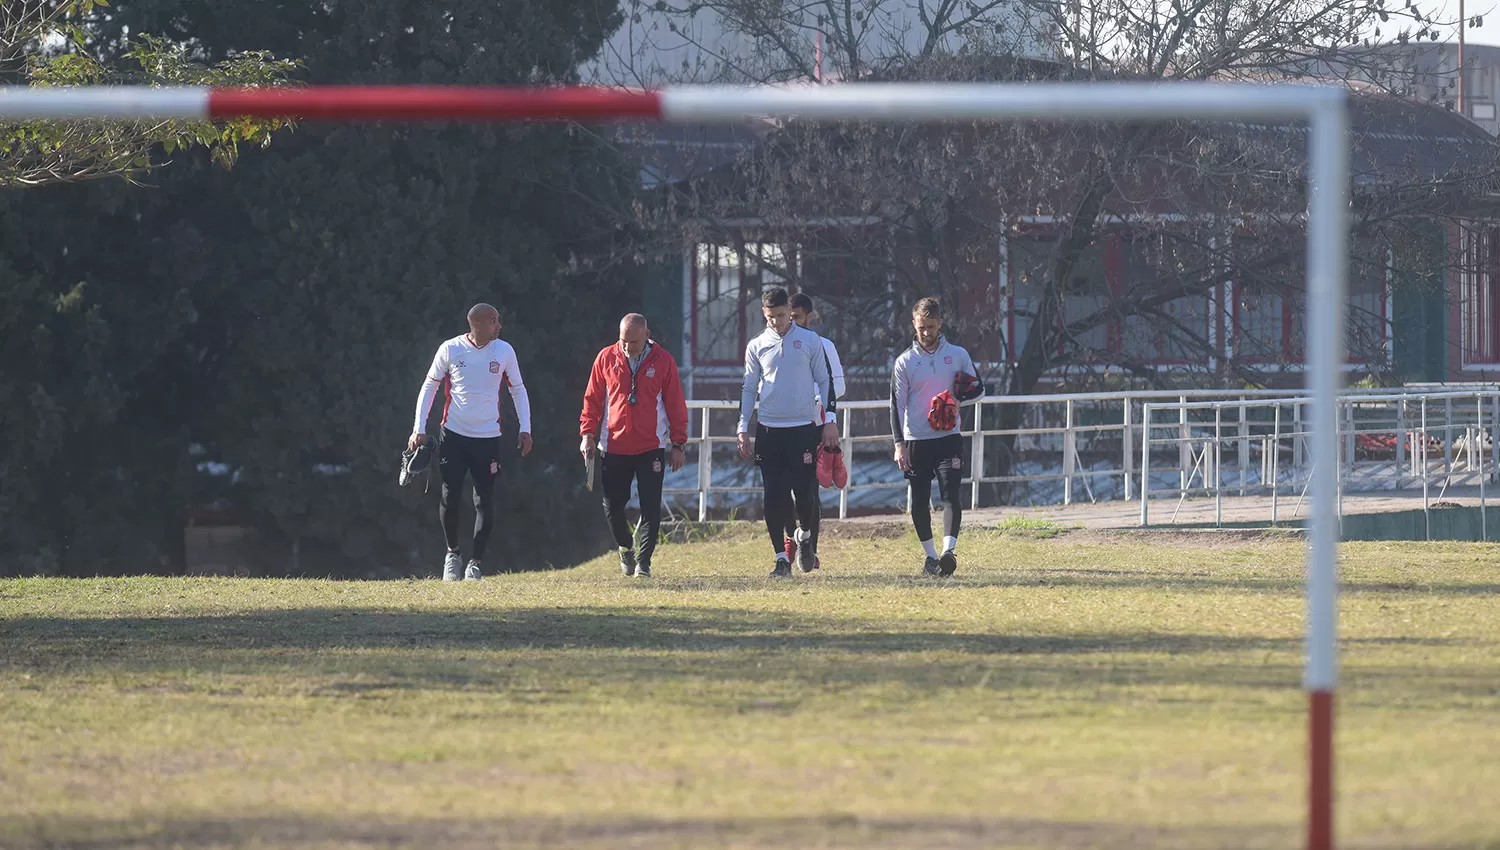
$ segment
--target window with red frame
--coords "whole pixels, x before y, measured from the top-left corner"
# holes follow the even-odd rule
[[[1303,317],[1304,264],[1305,244],[1301,239],[1283,239],[1243,234],[1233,236],[1232,251],[1234,270],[1229,313],[1231,327],[1230,352],[1235,359],[1248,363],[1287,364],[1301,361],[1304,336]]]
[[[1500,364],[1500,280],[1496,265],[1500,260],[1500,229],[1492,226],[1463,226],[1459,231],[1460,314],[1463,358],[1465,364]]]
[[[756,242],[703,244],[696,247],[690,272],[692,349],[693,363],[706,366],[741,366],[747,341],[763,331],[765,324],[759,302],[764,288],[777,284],[812,297],[816,313],[811,329],[833,340],[846,367],[889,364],[893,346],[905,339],[906,329],[899,327],[893,343],[891,317],[898,309],[891,283],[889,261],[869,254],[880,247],[872,237],[854,238],[836,229],[813,228],[798,234],[798,242]]]
[[[870,237],[845,239],[842,234],[826,231],[808,235],[808,241],[800,246],[800,272],[797,288],[812,297],[817,314],[811,328],[834,342],[845,368],[888,365],[894,355],[909,339],[910,329],[907,308],[898,302],[891,276],[891,264],[883,258],[870,255],[879,248]]]
[[[1194,234],[1158,232],[1125,235],[1120,241],[1120,272],[1117,290],[1123,300],[1141,305],[1123,320],[1122,351],[1129,359],[1152,364],[1200,364],[1205,362],[1212,337],[1212,293],[1218,286],[1220,264],[1211,249]]]
[[[1062,320],[1065,326],[1096,317],[1098,321],[1073,333],[1071,344],[1083,350],[1084,359],[1115,360],[1122,354],[1133,360],[1150,363],[1182,363],[1202,360],[1204,343],[1210,338],[1211,296],[1194,290],[1204,287],[1204,275],[1212,276],[1209,255],[1186,238],[1159,233],[1150,235],[1117,230],[1083,251],[1066,290]],[[1009,284],[1009,358],[1024,350],[1044,289],[1041,283],[1052,268],[1055,235],[1048,231],[1035,231],[1011,237],[1007,243],[1007,265]],[[1153,299],[1162,316],[1136,315],[1122,317],[1116,307],[1119,298]],[[1184,289],[1184,296],[1161,301],[1160,296],[1174,286]]]
[[[1348,265],[1349,291],[1349,309],[1346,322],[1346,333],[1349,361],[1359,363],[1385,363],[1388,358],[1387,346],[1390,336],[1390,324],[1387,319],[1387,285],[1389,273],[1389,250],[1383,242],[1356,239],[1354,249]]]
[[[760,241],[726,244],[700,244],[695,248],[692,272],[692,334],[694,363],[704,365],[741,365],[748,340],[762,332],[765,326],[760,301],[763,290],[775,285],[787,286],[796,275],[797,253],[791,246]]]
[[[1290,365],[1299,364],[1305,359],[1306,279],[1305,234],[1296,231],[1285,236],[1235,235],[1233,245],[1235,267],[1229,309],[1232,355],[1243,362]],[[1348,261],[1348,305],[1346,328],[1349,363],[1384,363],[1390,330],[1387,312],[1388,252],[1381,241],[1357,238]]]
[[[1025,349],[1045,290],[1045,281],[1050,273],[1056,236],[1044,229],[1010,236],[1007,241],[1006,261],[1008,282],[1007,359],[1015,360]],[[1100,244],[1086,248],[1073,270],[1064,307],[1063,322],[1074,322],[1104,308],[1108,302],[1104,249]],[[1074,335],[1074,344],[1095,351],[1107,351],[1110,343],[1110,329],[1107,321]]]

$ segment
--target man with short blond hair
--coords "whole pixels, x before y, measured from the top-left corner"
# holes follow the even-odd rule
[[[912,309],[914,341],[894,362],[891,389],[891,418],[895,460],[908,481],[913,524],[925,554],[923,573],[934,576],[950,576],[957,568],[956,548],[961,518],[961,486],[964,467],[960,403],[983,396],[984,388],[969,352],[942,337],[941,308],[936,299],[923,297]],[[930,515],[932,478],[936,477],[945,502],[943,548],[940,553],[934,542]]]

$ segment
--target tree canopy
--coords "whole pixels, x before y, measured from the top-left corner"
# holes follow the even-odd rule
[[[617,210],[628,207],[636,185],[634,170],[590,131],[570,126],[344,125],[305,123],[225,171],[204,151],[176,152],[174,167],[156,172],[151,190],[103,182],[0,196],[0,260],[9,307],[0,318],[0,354],[6,362],[45,364],[37,370],[6,369],[0,423],[23,439],[0,450],[0,471],[8,475],[0,556],[20,568],[56,571],[182,568],[182,528],[206,505],[248,528],[258,570],[367,576],[421,574],[442,551],[433,494],[397,490],[394,476],[425,370],[439,341],[463,332],[465,311],[477,300],[497,304],[531,392],[537,447],[529,458],[506,457],[494,568],[521,569],[567,564],[603,538],[597,522],[579,530],[576,517],[597,511],[578,481],[574,422],[591,359],[612,338],[617,314],[636,305],[639,289]],[[206,67],[218,67],[253,48],[300,59],[298,79],[316,83],[507,83],[568,81],[618,23],[618,9],[602,0],[420,4],[392,1],[323,5],[261,0],[228,6],[203,0],[119,0],[87,21],[87,44],[107,60],[126,33],[155,32]],[[515,415],[506,412],[507,445],[513,449]]]
[[[123,37],[105,51],[91,39],[87,19],[105,13],[109,4],[100,0],[24,0],[0,6],[0,83],[38,86],[133,85],[275,86],[289,84],[300,63],[257,49],[237,51],[211,63],[195,61],[190,46],[150,35]],[[285,121],[241,119],[221,122],[195,121],[91,122],[51,121],[0,124],[0,190],[112,177],[135,181],[179,151],[191,147],[205,148],[220,165],[232,165],[242,145],[265,147]]]

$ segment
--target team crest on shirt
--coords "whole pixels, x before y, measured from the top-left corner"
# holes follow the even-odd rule
[[[945,356],[944,361],[945,365],[953,365],[953,360],[952,356]]]
[[[800,340],[793,340],[793,347],[798,350],[802,349],[802,344]]]
[[[494,374],[498,374],[501,370],[501,364],[496,361],[490,361],[489,365],[489,369],[490,373]]]
[[[649,378],[654,378],[655,374],[655,367],[648,367],[644,375]]]

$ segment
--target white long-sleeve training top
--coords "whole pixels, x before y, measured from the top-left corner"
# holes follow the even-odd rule
[[[837,396],[832,383],[831,369],[822,337],[812,331],[794,324],[784,337],[769,328],[747,344],[738,431],[748,434],[751,412],[758,410],[758,422],[768,427],[792,427],[810,424],[823,424],[827,416],[836,414]],[[823,418],[819,414],[820,398],[826,411]]]
[[[499,437],[502,432],[500,421],[500,391],[507,385],[517,411],[520,433],[531,432],[531,414],[528,396],[513,347],[505,341],[496,339],[481,347],[475,346],[468,333],[446,341],[439,346],[419,394],[415,414],[414,433],[425,434],[430,409],[440,387],[446,392],[442,427],[461,436],[480,438]]]

